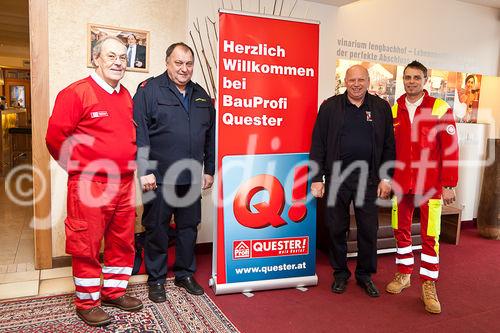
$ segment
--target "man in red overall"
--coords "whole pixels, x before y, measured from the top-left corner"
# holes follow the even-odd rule
[[[442,203],[448,205],[455,201],[454,189],[458,180],[458,142],[452,110],[445,101],[430,96],[424,88],[427,78],[427,68],[416,60],[406,66],[403,75],[404,86],[406,93],[398,99],[392,110],[393,114],[397,161],[393,181],[394,196],[393,200],[392,225],[397,244],[396,262],[398,270],[393,279],[386,287],[387,292],[397,294],[410,285],[410,276],[413,270],[414,260],[412,251],[411,224],[414,208],[419,206],[420,214],[422,246],[420,276],[422,283],[422,298],[426,310],[431,313],[441,313],[441,308],[435,285],[439,272],[439,240]]]
[[[93,61],[96,66],[95,73],[66,87],[58,94],[48,126],[46,142],[50,154],[68,173],[67,216],[65,221],[66,243],[66,252],[71,255],[75,288],[76,313],[83,321],[92,326],[99,326],[109,324],[112,319],[99,305],[118,307],[126,311],[139,311],[143,306],[141,301],[125,294],[134,261],[134,242],[135,196],[134,178],[136,146],[134,124],[132,118],[132,102],[130,93],[118,82],[123,78],[127,62],[125,45],[117,37],[108,37],[98,41],[93,50]],[[100,245],[104,237],[104,267],[99,262]],[[101,287],[101,272],[104,279]]]

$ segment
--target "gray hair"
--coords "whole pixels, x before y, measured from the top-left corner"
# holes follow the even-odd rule
[[[124,46],[126,49],[126,44],[119,38],[115,36],[106,36],[106,37],[97,41],[92,50],[92,62],[94,62],[94,58],[96,58],[100,55],[102,47],[102,46],[106,41],[110,40],[114,40],[118,42]]]

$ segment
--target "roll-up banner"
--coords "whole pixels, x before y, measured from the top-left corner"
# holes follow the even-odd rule
[[[316,228],[316,208],[309,191],[312,167],[309,163],[308,151],[310,147],[312,130],[317,113],[319,26],[317,22],[302,21],[230,11],[220,11],[219,16],[218,108],[217,161],[218,172],[217,191],[218,198],[217,221],[214,236],[213,273],[210,282],[216,294],[221,294],[312,285],[318,284],[315,270]]]

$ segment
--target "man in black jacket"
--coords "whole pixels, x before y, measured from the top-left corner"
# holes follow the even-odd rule
[[[333,293],[342,293],[346,290],[347,282],[351,274],[347,265],[347,237],[350,221],[350,206],[353,201],[357,227],[357,235],[358,255],[355,276],[358,284],[372,297],[379,297],[379,292],[371,279],[371,274],[376,272],[377,254],[378,209],[376,203],[377,197],[387,199],[391,191],[390,181],[395,154],[394,137],[391,109],[388,103],[382,99],[367,93],[370,81],[368,71],[359,64],[348,68],[345,78],[346,93],[329,98],[321,105],[313,132],[310,159],[316,163],[320,171],[313,179],[311,190],[313,196],[319,198],[327,194],[327,200],[325,219],[330,235],[330,244],[329,255],[335,278],[332,288]]]
[[[134,119],[137,125],[138,171],[143,192],[144,209],[142,223],[145,228],[145,264],[148,275],[149,297],[153,302],[164,302],[166,298],[164,286],[167,272],[168,229],[172,214],[175,218],[176,244],[176,258],[174,266],[175,284],[186,289],[191,294],[200,295],[204,293],[203,289],[195,280],[193,276],[196,268],[194,251],[197,235],[197,227],[201,219],[201,190],[212,187],[215,168],[215,111],[210,98],[202,87],[191,81],[194,63],[194,57],[192,49],[184,43],[174,43],[166,51],[166,72],[159,76],[145,81],[140,85],[134,98]]]

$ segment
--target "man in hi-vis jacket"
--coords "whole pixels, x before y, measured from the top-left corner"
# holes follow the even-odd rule
[[[392,225],[397,243],[396,263],[398,270],[393,279],[386,287],[387,292],[397,294],[410,285],[410,276],[413,270],[414,262],[411,237],[411,226],[414,207],[420,207],[420,217],[422,245],[420,275],[422,282],[422,298],[426,310],[431,313],[441,313],[441,308],[435,285],[439,272],[439,241],[442,203],[448,205],[455,201],[454,189],[458,180],[458,143],[454,118],[452,110],[445,101],[430,96],[424,87],[428,79],[427,68],[416,60],[406,66],[403,75],[404,86],[406,93],[398,99],[392,109],[396,147],[397,162],[393,180],[393,187],[395,194],[393,200]]]

